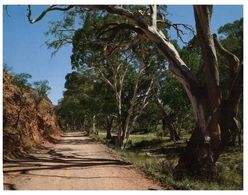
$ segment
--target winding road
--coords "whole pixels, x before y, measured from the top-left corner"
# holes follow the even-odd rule
[[[59,142],[51,147],[34,151],[28,157],[5,161],[3,165],[4,187],[5,190],[145,190],[154,189],[161,190],[162,187],[145,177],[144,174],[136,169],[130,164],[120,159],[117,155],[104,145],[96,142],[82,133],[78,132],[74,133],[66,133],[60,138]]]

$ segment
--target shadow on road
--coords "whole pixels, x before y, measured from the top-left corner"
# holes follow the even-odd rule
[[[76,179],[84,180],[91,185],[100,181],[110,182],[110,189],[114,188],[113,187],[111,182],[115,183],[118,181],[136,180],[137,176],[132,171],[128,172],[129,169],[133,169],[130,163],[120,160],[107,153],[110,152],[103,149],[99,146],[87,145],[90,144],[97,144],[93,140],[80,134],[75,135],[66,134],[58,143],[54,148],[38,149],[32,152],[33,153],[17,159],[4,160],[3,166],[4,180],[4,190],[13,190],[22,189],[23,186],[18,186],[24,184],[32,188],[33,184],[35,189],[38,184],[34,182],[41,181],[47,181],[44,183],[51,181],[56,181],[54,185],[61,185],[58,182],[62,181],[68,185],[72,185],[70,179]],[[17,183],[16,179],[17,175],[20,178],[24,179],[24,182]],[[120,190],[124,185],[121,181],[120,186]],[[88,184],[81,188],[87,187]],[[81,172],[83,168],[85,171]],[[132,186],[133,182],[129,185]],[[110,170],[109,172],[105,170]]]
[[[19,172],[22,174],[27,174],[29,171],[50,170],[66,169],[71,168],[80,168],[97,166],[110,165],[129,165],[131,164],[120,160],[111,159],[95,158],[84,158],[71,155],[65,155],[56,151],[52,149],[48,151],[49,156],[45,157],[39,157],[35,156],[35,154],[32,156],[28,156],[22,159],[4,161],[4,164],[3,169],[4,167],[3,173],[8,173]],[[7,169],[12,168],[9,170]]]
[[[16,190],[16,188],[14,184],[6,183],[4,183],[4,186],[6,190]]]
[[[80,132],[76,133],[66,133],[61,136],[63,138],[67,138],[74,137],[72,138],[79,137],[83,137],[87,135],[87,133],[85,132]]]
[[[67,145],[74,145],[89,144],[95,144],[95,141],[91,139],[86,139],[82,140],[78,139],[70,139],[68,140],[62,140],[58,143],[60,144]]]

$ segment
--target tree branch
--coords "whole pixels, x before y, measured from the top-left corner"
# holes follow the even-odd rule
[[[194,75],[190,71],[189,69],[180,57],[174,46],[168,40],[161,31],[152,27],[147,24],[145,20],[126,9],[120,6],[106,5],[76,5],[83,9],[87,9],[104,10],[110,13],[115,14],[122,16],[126,18],[141,30],[150,40],[154,42],[166,57],[167,57],[171,64],[171,69],[174,74],[178,77],[180,81],[187,82],[183,85],[192,85],[197,86],[197,81]],[[31,7],[29,4],[28,9],[28,18],[30,23],[34,23],[40,20],[49,12],[54,10],[65,11],[70,9],[75,6],[71,5],[65,8],[57,7],[54,4],[45,10],[35,19],[31,19],[32,13]]]
[[[74,5],[70,5],[65,7],[56,7],[59,5],[52,5],[48,7],[48,8],[41,12],[41,13],[36,19],[32,19],[32,10],[31,5],[28,5],[28,7],[27,12],[28,10],[27,16],[30,23],[33,24],[39,21],[44,18],[44,17],[48,12],[55,11],[67,11],[74,7]]]
[[[93,66],[95,69],[106,83],[115,91],[115,87],[111,82],[108,78],[107,80],[107,78],[101,70],[101,69],[96,66]]]
[[[199,86],[198,82],[194,74],[190,70],[185,63],[181,58],[178,52],[172,43],[167,39],[162,31],[153,27],[148,25],[146,21],[141,17],[136,15],[130,11],[120,6],[106,5],[76,5],[83,9],[90,9],[101,10],[106,11],[112,14],[116,14],[124,17],[129,20],[131,25],[136,26],[142,30],[146,37],[158,47],[162,53],[168,60],[170,64],[169,68],[177,78],[183,85],[186,90],[191,101],[193,105],[198,105],[192,93],[196,87],[196,90]],[[40,20],[50,10],[45,10],[38,19]],[[32,22],[37,22],[38,20],[31,20],[31,10],[29,10],[29,20]],[[198,110],[194,109],[196,115]]]
[[[228,64],[229,64],[230,70],[230,80],[234,79],[238,72],[238,68],[239,68],[240,61],[237,56],[225,48],[223,46],[219,40],[217,39],[217,35],[215,34],[214,33],[213,37],[216,49],[217,49],[222,56],[226,59]]]
[[[148,87],[146,92],[145,95],[144,99],[142,101],[141,108],[139,110],[138,114],[136,114],[133,120],[133,124],[135,123],[138,118],[142,114],[144,109],[145,109],[148,104],[149,103],[148,98],[152,89],[154,82],[154,78],[152,78],[151,83],[150,81],[149,87]]]
[[[157,5],[152,5],[150,6],[151,12],[152,21],[152,25],[156,30],[157,28]]]
[[[123,30],[130,30],[135,32],[139,34],[143,32],[138,28],[132,25],[124,23],[119,24],[111,23],[112,24],[108,24],[104,26],[100,29],[100,34],[99,32],[97,37],[100,38],[102,35],[107,33],[108,32],[112,31],[111,35],[107,38],[104,38],[109,41],[109,40],[113,40],[118,32],[122,31]],[[113,26],[112,28],[108,28],[109,26]],[[103,30],[105,31],[102,31]]]
[[[122,6],[102,5],[79,5],[80,8],[84,9],[84,8],[100,10],[105,10],[110,13],[119,15],[124,17],[128,19],[129,21],[133,23],[133,25],[139,27],[143,32],[151,41],[155,43],[162,52],[168,59],[170,61],[171,65],[170,67],[173,73],[178,77],[181,82],[187,82],[183,84],[185,86],[187,85],[197,87],[198,85],[197,79],[195,77],[180,57],[177,51],[173,45],[173,44],[169,42],[162,32],[157,29],[155,29],[147,24],[141,17],[137,16],[130,11],[121,7]]]
[[[178,25],[176,22],[175,24],[171,24],[171,28],[172,27],[176,30],[177,36],[184,44],[186,44],[188,43],[184,41],[182,37],[182,35],[186,35],[185,34],[183,31],[183,30],[180,29],[180,25],[181,26],[186,29],[193,33],[194,37],[195,35],[195,33],[193,27],[189,25],[185,24],[178,23]]]
[[[134,38],[130,41],[126,41],[118,43],[119,44],[109,44],[109,42],[107,42],[107,43],[103,41],[102,43],[105,45],[105,48],[110,50],[112,50],[108,52],[106,56],[108,58],[110,58],[124,47],[124,49],[128,49],[133,45],[134,45],[140,41],[145,37],[143,33],[141,34],[139,34]],[[109,45],[112,45],[112,47],[109,47]]]

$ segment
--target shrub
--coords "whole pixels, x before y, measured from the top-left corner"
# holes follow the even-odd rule
[[[39,103],[42,99],[48,95],[48,93],[51,89],[51,88],[48,84],[50,83],[46,80],[42,81],[37,81],[33,83],[33,85],[35,92],[35,98],[36,102],[38,102]]]

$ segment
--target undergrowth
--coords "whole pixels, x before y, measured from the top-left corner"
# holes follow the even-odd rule
[[[176,165],[180,155],[186,145],[185,138],[180,141],[176,143],[169,141],[169,138],[159,138],[154,135],[151,134],[147,135],[135,135],[131,136],[127,146],[126,150],[122,151],[117,149],[115,149],[121,156],[124,160],[129,162],[135,166],[140,169],[148,176],[161,183],[166,189],[185,190],[243,190],[243,151],[241,147],[231,147],[226,150],[221,156],[217,163],[217,171],[218,173],[215,179],[211,182],[207,181],[202,181],[192,178],[185,178],[181,180],[177,180],[173,179],[173,170]],[[104,134],[100,134],[98,135],[94,135],[93,138],[104,143],[105,141]]]

